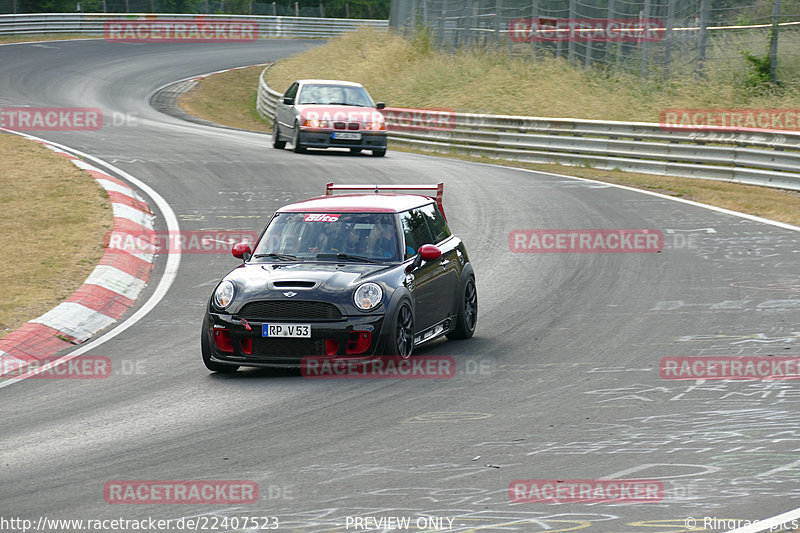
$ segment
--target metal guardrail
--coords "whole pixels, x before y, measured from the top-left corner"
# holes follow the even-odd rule
[[[43,13],[39,14],[0,15],[0,35],[23,34],[76,34],[98,36],[103,36],[105,23],[112,22],[149,21],[178,21],[189,22],[202,20],[210,22],[219,21],[229,21],[253,23],[257,25],[259,38],[329,38],[364,27],[383,31],[389,29],[387,20],[268,16],[228,15],[149,14],[105,13]]]
[[[497,159],[578,166],[684,177],[709,179],[795,190],[800,190],[800,133],[766,131],[707,131],[671,130],[654,123],[646,123],[455,113],[440,111],[418,110],[439,127],[412,126],[405,109],[386,108],[385,113],[391,144],[440,153],[458,153]],[[272,119],[276,104],[282,95],[269,87],[264,78],[269,66],[260,75],[257,96],[257,110],[262,117]]]

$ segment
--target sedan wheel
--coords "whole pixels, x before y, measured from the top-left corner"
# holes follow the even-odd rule
[[[272,137],[273,141],[273,147],[277,149],[284,149],[287,141],[280,140],[279,129],[277,121],[275,121],[273,127]]]
[[[306,147],[300,143],[300,130],[299,125],[295,125],[293,141],[293,151],[296,153],[306,153]]]

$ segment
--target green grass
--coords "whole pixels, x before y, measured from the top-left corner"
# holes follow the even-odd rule
[[[661,110],[668,108],[741,107],[774,108],[787,107],[796,108],[800,99],[800,74],[773,90],[755,90],[747,85],[746,61],[735,49],[728,50],[726,59],[710,69],[707,79],[698,79],[693,76],[678,77],[665,84],[659,79],[641,79],[636,75],[623,72],[608,72],[572,66],[562,59],[544,57],[532,63],[526,59],[479,49],[463,50],[453,54],[440,52],[434,49],[424,34],[408,40],[399,35],[363,30],[335,39],[293,58],[281,61],[268,72],[268,83],[281,92],[295,79],[307,77],[356,80],[364,84],[376,100],[398,107],[447,108],[462,112],[629,121],[659,122]],[[783,55],[788,64],[800,58],[800,49]],[[787,66],[786,75],[794,71]]]

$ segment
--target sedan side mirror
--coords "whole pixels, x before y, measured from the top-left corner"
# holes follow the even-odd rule
[[[252,255],[252,251],[248,243],[241,242],[234,245],[232,249],[232,255],[237,258],[245,261],[249,260]]]
[[[283,97],[283,104],[291,106],[292,105],[294,105],[294,98],[285,97],[284,99]]]
[[[376,104],[376,109],[378,109],[380,110],[385,108],[386,106],[386,104],[382,102],[380,102]]]

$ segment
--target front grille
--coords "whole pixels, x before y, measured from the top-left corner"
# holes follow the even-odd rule
[[[253,347],[254,355],[258,357],[276,357],[299,358],[310,356],[321,356],[325,355],[325,346],[324,339],[302,339],[280,338],[269,338],[255,337],[253,340]]]
[[[283,301],[271,300],[246,303],[237,315],[247,320],[261,321],[274,320],[340,320],[342,316],[337,307],[331,304],[323,302],[293,301]]]

